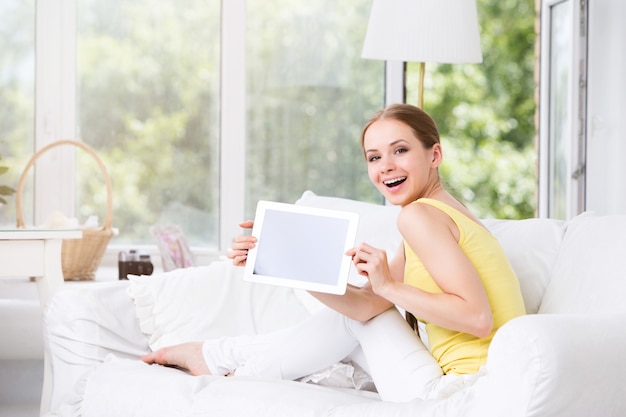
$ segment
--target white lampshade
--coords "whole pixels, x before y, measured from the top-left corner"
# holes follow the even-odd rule
[[[475,0],[373,0],[372,7],[362,54],[363,58],[412,62],[457,63],[482,63],[482,56],[476,6]]]

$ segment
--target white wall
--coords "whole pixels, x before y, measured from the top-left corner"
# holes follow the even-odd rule
[[[602,214],[626,214],[626,46],[625,42],[626,38],[626,2],[622,0],[594,0],[589,2],[589,26],[587,121],[587,197],[586,209]]]

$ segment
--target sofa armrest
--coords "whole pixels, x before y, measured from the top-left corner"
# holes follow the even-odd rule
[[[50,409],[54,410],[66,397],[74,392],[76,383],[95,366],[103,362],[107,355],[112,353],[119,357],[134,358],[149,351],[147,337],[141,333],[135,313],[133,302],[127,294],[128,280],[96,283],[68,283],[60,288],[51,299],[44,312],[43,327],[45,353],[49,359],[51,376],[51,392]]]
[[[626,313],[613,314],[575,315],[555,314],[529,315],[517,318],[503,326],[495,336],[490,347],[487,374],[477,392],[476,415],[549,416],[587,417],[592,415],[613,416],[626,416],[626,384],[622,381],[626,371],[626,362],[622,359],[626,348]]]

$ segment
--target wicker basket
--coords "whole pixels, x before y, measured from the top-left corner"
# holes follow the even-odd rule
[[[83,235],[81,239],[65,239],[62,244],[62,267],[64,280],[93,280],[97,269],[101,261],[107,246],[114,233],[111,226],[112,220],[112,186],[105,166],[94,150],[83,142],[68,140],[60,140],[44,147],[35,153],[28,162],[20,177],[16,193],[16,205],[17,227],[24,228],[24,220],[22,210],[22,193],[27,174],[38,158],[52,148],[64,145],[72,145],[83,149],[94,158],[103,174],[105,180],[107,195],[107,207],[105,219],[103,226],[82,229]]]

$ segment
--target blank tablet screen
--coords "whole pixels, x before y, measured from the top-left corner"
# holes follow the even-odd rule
[[[248,281],[287,286],[315,291],[341,294],[345,292],[351,259],[344,254],[354,243],[358,221],[358,215],[354,213],[299,206],[288,204],[262,201],[258,203],[252,234],[258,238],[257,246],[248,253],[245,276]]]

